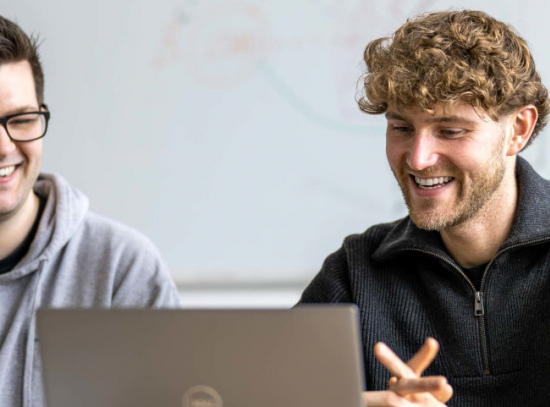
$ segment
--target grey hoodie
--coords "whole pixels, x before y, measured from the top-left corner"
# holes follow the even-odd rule
[[[27,254],[13,270],[0,276],[0,406],[46,406],[42,384],[42,371],[39,350],[39,339],[36,335],[35,324],[36,309],[44,307],[179,307],[178,293],[156,249],[148,239],[130,228],[88,212],[88,200],[82,193],[72,187],[60,176],[42,173],[35,185],[35,192],[47,199],[36,235]]]

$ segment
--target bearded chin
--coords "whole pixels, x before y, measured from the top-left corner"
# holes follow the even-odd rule
[[[461,219],[460,214],[456,213],[451,214],[438,212],[436,207],[422,210],[416,210],[410,201],[410,198],[402,191],[409,212],[409,216],[412,222],[419,228],[428,231],[440,231],[446,228],[458,225],[468,219]]]
[[[434,201],[426,201],[421,205],[414,205],[410,197],[407,189],[406,178],[400,178],[399,184],[406,204],[409,210],[409,215],[411,220],[418,228],[429,231],[439,231],[460,225],[472,219],[482,211],[500,187],[504,178],[506,168],[503,160],[499,161],[496,154],[489,165],[474,178],[470,182],[468,186],[464,186],[464,181],[459,178],[455,178],[455,182],[459,183],[458,187],[458,191],[452,202],[445,206],[438,204]]]
[[[419,228],[428,231],[440,231],[447,228],[458,225],[468,219],[450,219],[446,216],[436,213],[417,213],[409,209],[409,215],[412,222]]]

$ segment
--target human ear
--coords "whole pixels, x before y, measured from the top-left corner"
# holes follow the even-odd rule
[[[523,107],[511,115],[512,133],[508,141],[507,155],[512,156],[518,154],[526,145],[530,138],[538,118],[538,112],[534,105],[528,105]]]

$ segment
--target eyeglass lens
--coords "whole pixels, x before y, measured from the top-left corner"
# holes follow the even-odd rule
[[[30,140],[42,137],[46,129],[46,119],[44,115],[37,113],[29,113],[16,116],[9,119],[6,124],[7,130],[12,139],[22,141]]]

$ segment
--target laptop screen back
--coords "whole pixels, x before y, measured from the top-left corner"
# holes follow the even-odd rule
[[[364,378],[356,308],[352,306],[308,306],[287,310],[64,310],[44,309],[38,311],[38,331],[43,362],[48,405],[54,407],[148,407],[152,406],[177,407],[360,407]]]

